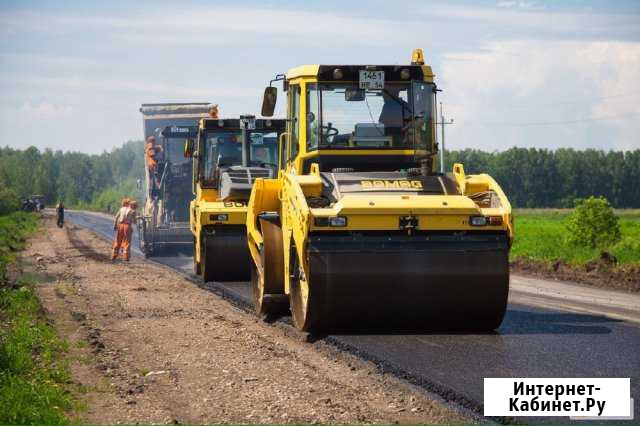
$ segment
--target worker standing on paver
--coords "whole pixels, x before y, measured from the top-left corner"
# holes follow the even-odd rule
[[[154,185],[149,186],[155,188],[157,185],[156,178],[156,174],[158,163],[157,157],[163,150],[162,146],[156,144],[156,140],[154,136],[148,136],[145,147],[145,160],[148,170],[148,176],[149,182]]]
[[[123,258],[125,261],[129,261],[130,255],[130,247],[133,223],[135,219],[135,209],[131,209],[131,201],[125,197],[122,201],[122,206],[114,217],[114,229],[116,232],[116,239],[113,245],[111,260],[114,261],[117,257],[121,248],[123,253]]]

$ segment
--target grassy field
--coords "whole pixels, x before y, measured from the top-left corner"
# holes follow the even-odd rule
[[[557,209],[516,209],[514,213],[515,223],[515,240],[511,252],[511,258],[524,258],[552,262],[558,260],[562,260],[574,265],[582,265],[588,262],[599,258],[601,250],[573,246],[566,242],[567,233],[564,224],[571,210]],[[617,258],[619,265],[630,264],[640,265],[640,209],[632,210],[616,210],[622,234],[622,240],[606,250]]]
[[[65,413],[73,407],[73,400],[70,392],[65,389],[70,381],[70,374],[63,356],[67,349],[67,344],[58,338],[55,331],[47,322],[39,302],[31,288],[37,277],[26,275],[21,276],[14,282],[9,283],[6,272],[8,263],[15,261],[16,253],[21,247],[25,237],[36,230],[38,226],[36,214],[16,213],[0,217],[0,298],[0,424],[67,424]]]

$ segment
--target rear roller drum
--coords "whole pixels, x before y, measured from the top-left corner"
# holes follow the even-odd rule
[[[251,281],[253,293],[253,300],[256,313],[261,316],[276,316],[286,314],[288,310],[288,301],[284,291],[284,282],[283,278],[284,270],[284,265],[282,249],[282,235],[280,225],[267,220],[260,219],[261,229],[263,236],[263,244],[261,255],[262,274],[259,273],[258,268],[252,260],[251,263]]]
[[[321,312],[321,305],[324,301],[321,289],[318,287],[310,288],[308,277],[304,277],[304,272],[301,266],[294,246],[292,245],[290,256],[289,280],[290,286],[289,302],[294,326],[301,331],[314,332],[321,332],[327,327],[322,323]]]
[[[253,293],[253,299],[255,312],[260,316],[265,318],[265,319],[284,315],[288,312],[289,304],[285,294],[270,294],[264,292],[264,286],[260,277],[256,266],[252,263],[251,268],[251,281]]]

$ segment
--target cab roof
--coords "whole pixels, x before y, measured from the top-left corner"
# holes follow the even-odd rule
[[[385,71],[386,81],[401,81],[400,73],[402,69],[406,69],[410,71],[410,78],[414,80],[419,80],[432,81],[434,76],[430,65],[323,65],[315,64],[313,65],[304,65],[289,69],[286,75],[287,80],[304,77],[316,77],[321,81],[334,80],[332,74],[335,69],[342,70],[344,77],[340,80],[347,81],[357,81],[359,77],[359,70],[370,70]]]
[[[203,118],[200,123],[200,128],[207,130],[240,130],[240,118]],[[286,119],[256,119],[255,121],[257,130],[267,130],[271,129],[274,131],[283,131],[286,127]]]

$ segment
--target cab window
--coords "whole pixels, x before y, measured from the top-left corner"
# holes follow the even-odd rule
[[[291,148],[290,151],[289,159],[294,159],[299,151],[299,130],[300,108],[300,85],[295,85],[290,87],[291,99],[291,112],[290,123],[291,127],[290,138],[289,143]]]
[[[318,145],[319,124],[318,105],[318,101],[317,86],[314,84],[309,84],[306,91],[307,101],[307,121],[306,125],[307,131],[307,151],[317,150]]]

